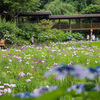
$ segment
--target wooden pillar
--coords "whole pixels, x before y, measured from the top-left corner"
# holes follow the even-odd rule
[[[55,19],[52,20],[53,25],[55,25]]]
[[[80,28],[82,28],[82,19],[80,19]]]
[[[90,36],[91,41],[92,39],[93,30],[92,27],[92,18],[90,19],[91,25]]]
[[[69,32],[72,32],[71,27],[71,19],[69,19]]]
[[[61,25],[60,20],[59,18],[59,29],[61,29]]]
[[[92,40],[93,29],[91,29],[90,32],[90,39]]]

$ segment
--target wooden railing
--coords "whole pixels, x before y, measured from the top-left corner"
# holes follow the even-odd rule
[[[77,29],[75,30],[80,29],[92,29],[90,28],[95,29],[100,29],[100,23],[91,23],[93,24],[89,23],[82,23],[80,24],[71,24],[71,26],[68,24],[57,24],[52,27],[52,28],[63,29],[61,30],[66,29],[70,29],[74,30]]]

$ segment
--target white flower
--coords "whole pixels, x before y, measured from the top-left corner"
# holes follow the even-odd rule
[[[10,62],[13,62],[11,61],[13,60],[9,59]]]
[[[16,84],[12,84],[10,85],[8,86],[10,87],[16,87]]]
[[[10,88],[6,88],[5,90],[4,88],[4,93],[11,93],[12,92]]]
[[[9,66],[5,66],[4,68],[9,68]]]
[[[0,88],[4,88],[4,86],[0,86]]]
[[[94,62],[97,63],[97,61]]]

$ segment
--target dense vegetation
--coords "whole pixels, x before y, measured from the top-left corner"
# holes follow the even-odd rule
[[[32,96],[34,97],[38,97],[42,94],[46,92],[50,89],[55,91],[48,93],[44,95],[39,98],[34,98],[34,100],[89,100],[93,99],[94,100],[99,100],[100,96],[100,65],[100,60],[98,59],[100,56],[100,42],[80,41],[78,40],[85,40],[84,35],[78,32],[71,33],[67,31],[58,30],[56,29],[52,29],[52,21],[44,19],[37,23],[18,23],[17,19],[20,12],[33,12],[48,11],[52,12],[52,15],[64,15],[85,14],[89,14],[100,13],[100,0],[0,0],[0,13],[8,13],[11,17],[10,22],[0,18],[0,39],[4,36],[5,44],[5,50],[0,50],[0,95],[0,99],[5,100],[15,100],[13,99],[20,100],[12,97],[14,94],[21,92],[26,92],[16,95],[22,98],[27,98]],[[63,68],[67,68],[65,66],[57,70],[53,70],[54,66],[58,65],[61,64],[66,65],[69,71],[72,67],[72,71],[74,69],[73,75],[69,75]],[[51,74],[55,72],[59,76],[51,75],[50,77],[46,78],[44,74],[46,71],[50,71]],[[35,44],[30,46],[30,39],[34,34],[35,40]],[[25,16],[24,21],[32,21],[32,17],[26,18]],[[78,21],[73,20],[72,24]],[[10,44],[12,48],[9,48],[8,44]],[[56,79],[64,78],[60,81]],[[96,19],[92,20],[98,22],[99,21]],[[73,90],[71,92],[66,90]],[[85,22],[86,20],[82,20]],[[68,76],[65,75],[68,74]],[[79,66],[84,66],[82,67]],[[73,88],[68,88],[71,87]],[[28,100],[33,100],[33,99]]]
[[[73,42],[61,42],[53,43],[53,42],[47,45],[44,43],[39,45],[29,46],[24,46],[20,48],[17,48],[17,46],[13,48],[7,49],[9,50],[4,50],[0,51],[0,95],[4,94],[4,100],[18,100],[15,98],[16,99],[12,98],[12,99],[5,96],[11,96],[14,94],[24,92],[30,92],[32,93],[34,89],[42,88],[41,86],[47,87],[51,86],[59,86],[59,88],[64,88],[64,90],[57,90],[56,92],[52,92],[55,94],[48,94],[48,96],[44,95],[42,99],[41,96],[39,100],[49,100],[72,100],[71,97],[72,95],[74,100],[85,100],[92,100],[92,99],[87,99],[91,97],[97,98],[93,100],[100,100],[99,99],[100,96],[98,95],[95,94],[97,92],[95,91],[93,91],[93,92],[90,96],[86,96],[89,92],[84,91],[83,94],[84,92],[83,96],[81,93],[82,91],[80,90],[78,90],[78,94],[75,94],[75,91],[71,92],[71,96],[70,94],[65,92],[67,89],[73,85],[78,84],[93,84],[91,83],[98,84],[100,81],[100,80],[95,79],[91,81],[86,78],[85,79],[81,78],[84,77],[86,75],[87,78],[90,74],[87,75],[87,71],[86,70],[83,74],[82,72],[83,70],[79,67],[76,66],[83,66],[85,68],[92,66],[92,68],[93,68],[98,65],[100,65],[100,60],[97,58],[100,58],[100,43],[98,42],[88,42],[81,41],[75,42],[71,41]],[[56,75],[51,75],[50,77],[46,78],[44,77],[44,73],[47,71],[52,71],[52,69],[55,65],[59,65],[60,64],[64,64],[70,66],[75,66],[74,68],[78,68],[78,71],[76,69],[76,73],[79,72],[83,76],[76,78],[75,78],[71,75],[69,75],[65,77],[65,71],[61,70],[61,71],[62,72],[58,73],[59,77],[57,76],[56,78]],[[44,90],[36,90],[32,95],[36,96],[40,96],[40,94],[42,94],[46,92],[46,88],[42,89]],[[94,85],[87,87],[87,90],[90,90]],[[25,98],[24,94],[20,94],[19,96],[23,98]],[[60,78],[64,78],[61,80],[57,80],[57,77]],[[26,99],[28,95],[29,97],[29,93],[26,93]],[[38,100],[36,99],[28,99],[31,100]],[[98,70],[98,73],[100,73],[100,70]],[[79,89],[83,89],[83,86],[82,88],[80,87]],[[91,95],[93,94],[93,93],[96,95]],[[3,98],[0,98],[1,99],[3,100]],[[97,74],[95,73],[94,73],[95,75]],[[52,87],[53,90],[54,87]],[[84,96],[84,98],[81,97]],[[33,94],[36,93],[35,95]]]
[[[16,21],[16,17],[17,19],[19,13],[22,12],[29,12],[44,11],[48,11],[52,12],[53,15],[62,15],[60,14],[67,15],[77,14],[86,13],[100,13],[100,1],[98,0],[16,0],[18,1],[12,0],[0,0],[0,13],[5,12],[9,13],[11,17],[12,16],[14,19],[14,21]]]

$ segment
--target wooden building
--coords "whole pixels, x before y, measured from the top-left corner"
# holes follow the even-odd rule
[[[22,22],[24,22],[23,19],[23,17],[30,17],[30,15],[33,19],[34,21],[38,23],[41,19],[49,19],[53,21],[54,22],[56,21],[54,20],[59,20],[59,23],[57,24],[54,23],[53,28],[56,28],[60,30],[69,30],[71,32],[74,30],[90,30],[90,38],[92,39],[93,30],[100,30],[100,14],[89,14],[73,15],[51,15],[51,12],[29,12],[25,13],[19,13],[17,21],[20,17],[22,18]],[[8,14],[6,13],[1,13],[3,14],[0,14],[2,19],[3,18],[5,17],[8,21],[10,19]],[[68,20],[68,23],[66,23],[62,24],[61,22],[62,18],[63,20],[66,19]],[[76,22],[77,23],[72,24],[74,23],[72,23],[73,19],[75,23],[75,21],[75,20],[79,20],[77,21]],[[95,21],[93,20],[97,20],[97,22]]]
[[[100,30],[100,14],[84,14],[80,15],[55,15],[49,16],[49,19],[54,20],[59,20],[59,23],[53,26],[53,28],[56,28],[62,30],[69,30],[71,32],[74,30],[90,30],[90,38],[92,39],[93,30]],[[64,19],[68,19],[69,21],[69,23],[67,24],[61,24],[61,20]],[[80,20],[78,22],[80,23],[77,23],[71,24],[71,20],[75,19],[73,20]],[[94,22],[92,21],[96,20],[97,18],[98,22]],[[88,22],[84,21],[84,22],[81,20],[88,20]]]

